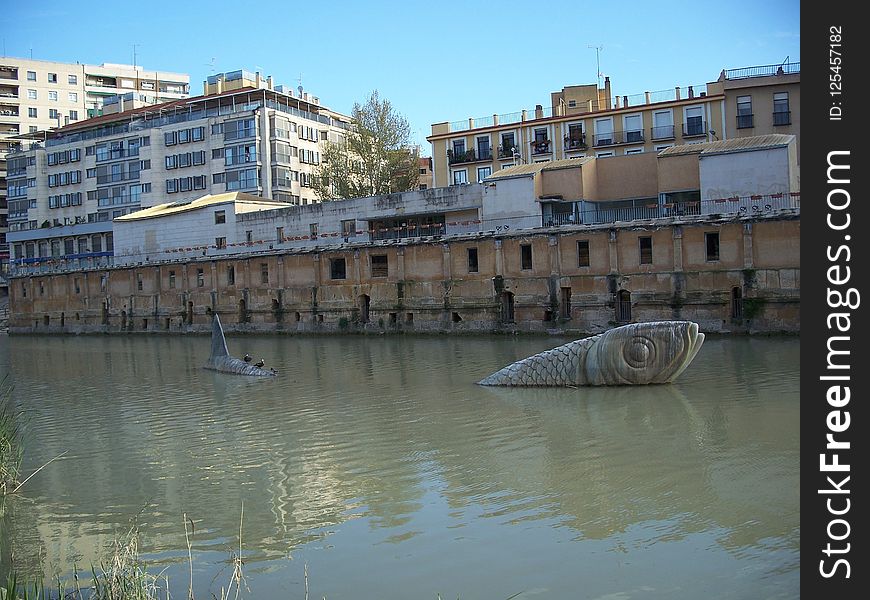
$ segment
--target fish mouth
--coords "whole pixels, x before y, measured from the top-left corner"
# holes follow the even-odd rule
[[[665,381],[670,382],[674,381],[693,361],[702,346],[706,335],[700,332],[698,324],[693,322],[688,322],[685,332],[684,348],[682,354],[682,360],[675,361],[677,367],[674,371]]]

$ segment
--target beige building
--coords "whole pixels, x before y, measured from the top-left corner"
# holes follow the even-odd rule
[[[5,272],[4,265],[8,255],[5,239],[7,223],[7,153],[21,147],[21,140],[15,138],[23,134],[33,134],[77,123],[102,114],[104,109],[118,102],[116,95],[134,96],[143,103],[153,104],[187,97],[189,93],[189,76],[185,74],[146,70],[138,66],[105,63],[101,65],[87,65],[7,57],[0,57],[0,267]],[[21,181],[12,183],[17,192],[21,190]],[[32,186],[31,178],[24,181],[24,186]]]
[[[737,98],[755,93],[759,110],[770,108],[770,118],[759,119],[754,135],[765,133],[798,134],[799,126],[799,72],[799,64],[782,65],[785,75],[778,74],[779,66],[724,71],[718,82],[628,96],[612,95],[610,78],[605,79],[603,88],[593,85],[568,86],[551,94],[550,106],[537,105],[534,110],[433,124],[429,140],[432,146],[436,186],[480,182],[499,170],[517,165],[590,157],[602,158],[661,151],[675,145],[720,141],[738,137],[735,118]],[[773,108],[776,93],[777,108]],[[783,92],[790,94],[786,101]]]
[[[45,139],[9,156],[9,242],[22,245],[21,260],[43,263],[62,258],[92,264],[111,257],[113,249],[112,219],[156,204],[188,202],[207,194],[243,192],[291,204],[308,204],[318,201],[311,185],[313,173],[320,160],[321,143],[340,139],[349,124],[349,119],[308,100],[274,90],[247,88],[111,113],[38,134]]]
[[[418,159],[419,169],[419,180],[417,189],[424,190],[432,188],[434,180],[433,165],[432,157],[421,157]]]

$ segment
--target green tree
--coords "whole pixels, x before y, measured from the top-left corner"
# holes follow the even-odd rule
[[[411,190],[417,186],[419,178],[418,153],[410,144],[410,127],[406,119],[396,111],[388,100],[381,99],[376,89],[364,104],[355,103],[352,113],[352,123],[340,142],[326,142],[321,155],[321,163],[314,172],[312,186],[321,200],[357,198]]]

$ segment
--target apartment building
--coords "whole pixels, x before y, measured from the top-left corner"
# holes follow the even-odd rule
[[[80,261],[82,268],[107,263],[113,253],[112,219],[156,204],[189,202],[204,195],[238,191],[292,204],[309,204],[318,201],[311,185],[313,173],[320,160],[320,145],[327,140],[338,141],[350,124],[350,118],[320,106],[310,95],[307,100],[273,89],[245,87],[230,91],[110,113],[40,134],[41,140],[9,155],[9,241],[19,247],[26,263],[44,264],[59,259]]]
[[[724,133],[727,139],[773,134],[793,134],[797,140],[798,160],[800,155],[800,63],[786,63],[770,65],[723,70],[716,82],[708,84],[708,89],[713,93],[724,95],[726,119]]]
[[[189,93],[189,76],[185,74],[147,70],[137,66],[106,63],[99,65],[90,65],[5,57],[0,57],[0,272],[5,272],[5,265],[8,255],[5,239],[7,224],[7,154],[21,145],[16,136],[31,134],[76,123],[101,114],[107,103],[115,102],[118,94],[135,94],[144,103],[155,104],[187,97]],[[16,181],[14,185],[17,192],[21,183]]]
[[[432,133],[427,139],[432,145],[435,186],[480,182],[499,170],[517,165],[590,157],[600,158],[661,151],[675,145],[709,142],[765,133],[799,134],[799,63],[723,71],[718,81],[700,85],[678,86],[669,90],[631,95],[613,95],[610,79],[606,77],[600,89],[597,84],[569,86],[551,94],[550,106],[537,105],[533,110],[432,124]],[[757,108],[772,116],[754,123],[746,122],[747,98],[755,95]]]

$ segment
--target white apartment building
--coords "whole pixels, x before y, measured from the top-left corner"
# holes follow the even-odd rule
[[[189,95],[189,76],[185,74],[148,70],[138,66],[105,63],[101,65],[90,65],[5,57],[0,57],[0,273],[5,272],[5,265],[8,255],[5,239],[7,223],[7,153],[21,145],[18,136],[61,127],[101,115],[107,99],[116,95],[135,92],[152,104],[184,98]]]
[[[39,265],[75,261],[86,267],[108,263],[113,252],[112,219],[154,205],[169,202],[184,203],[211,193],[242,192],[296,205],[318,202],[311,185],[314,168],[319,164],[321,143],[340,140],[351,119],[321,106],[315,97],[298,97],[272,89],[247,87],[225,92],[107,114],[40,134],[44,139],[8,156],[9,206],[9,243],[14,246],[13,258]]]

